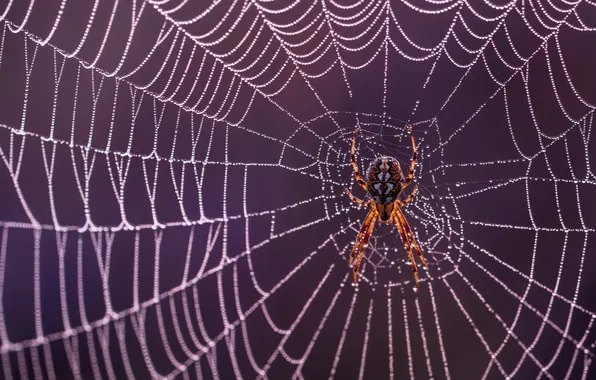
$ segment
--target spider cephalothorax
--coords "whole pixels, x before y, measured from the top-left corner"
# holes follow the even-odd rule
[[[411,202],[417,191],[416,184],[411,194],[402,201],[398,200],[400,195],[413,179],[417,154],[416,146],[411,126],[408,126],[411,138],[413,152],[408,176],[405,180],[399,163],[395,158],[387,156],[378,157],[371,164],[367,173],[367,182],[365,182],[360,175],[355,155],[356,135],[358,128],[354,129],[354,136],[352,141],[351,158],[356,181],[367,192],[371,199],[366,201],[356,198],[349,190],[345,191],[354,202],[371,208],[360,230],[350,257],[350,266],[358,253],[356,263],[354,267],[354,282],[357,286],[358,270],[362,259],[363,253],[377,219],[381,222],[388,223],[395,222],[408,253],[414,276],[416,288],[418,285],[418,269],[414,260],[413,251],[415,251],[423,265],[427,268],[427,264],[422,255],[420,248],[403,213],[400,208]]]

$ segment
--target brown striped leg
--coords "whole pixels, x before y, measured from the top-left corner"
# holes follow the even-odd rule
[[[371,211],[373,212],[373,217],[370,223],[367,231],[362,242],[356,263],[353,270],[354,274],[354,283],[357,287],[357,280],[358,272],[363,255],[364,251],[377,219],[378,213],[374,207]]]
[[[416,161],[417,159],[417,151],[415,142],[411,125],[408,125],[408,129],[410,133],[411,137],[413,152],[411,160],[410,172],[403,185],[402,190],[408,186],[412,180],[414,175]]]
[[[354,131],[354,133],[351,150],[351,160],[355,177],[356,181],[364,190],[368,190],[367,189],[366,183],[362,180],[356,160],[355,155],[356,133],[359,131],[358,126]]]
[[[374,214],[373,209],[371,209],[367,215],[366,219],[365,220],[357,237],[356,242],[351,253],[349,264],[349,266],[351,266],[354,258],[355,257],[361,242],[364,234],[368,227],[372,219]]]
[[[419,287],[418,268],[415,262],[410,243],[405,233],[400,220],[397,214],[399,208],[395,207],[393,214],[395,223],[398,228],[400,234],[403,242],[405,246],[410,260],[413,273],[416,287],[417,288]]]
[[[374,203],[372,201],[366,202],[354,196],[349,189],[346,189],[346,192],[352,201],[359,204],[363,206],[370,206]]]
[[[398,207],[402,207],[406,205],[412,201],[416,194],[418,189],[418,184],[415,184],[414,188],[411,194],[401,202],[399,202]]]
[[[399,208],[395,208],[395,212],[399,218],[401,223],[403,226],[405,231],[421,262],[427,269],[428,267],[427,263],[425,260],[422,255],[421,251],[417,242],[411,231],[410,227],[403,214]]]

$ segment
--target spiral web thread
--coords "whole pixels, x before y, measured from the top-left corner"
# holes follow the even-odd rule
[[[294,4],[269,1],[230,1],[199,5],[185,0],[80,4],[10,1],[0,13],[0,84],[10,89],[0,105],[0,142],[2,201],[0,220],[0,354],[4,378],[344,378],[588,378],[596,346],[594,301],[590,299],[596,225],[594,154],[595,77],[585,73],[596,61],[587,51],[596,39],[596,3],[589,1],[413,1],[310,1]],[[421,188],[416,200],[404,210],[430,264],[415,292],[406,253],[395,230],[378,226],[364,257],[359,290],[352,289],[347,260],[366,211],[351,203],[343,191],[348,187],[364,198],[354,184],[348,155],[354,126],[359,125],[358,158],[362,171],[377,154],[393,154],[406,164],[411,152],[403,118],[412,122],[420,151],[415,181]],[[395,77],[404,83],[396,92]]]

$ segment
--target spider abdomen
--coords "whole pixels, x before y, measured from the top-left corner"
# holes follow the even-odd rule
[[[395,158],[387,156],[382,156],[374,160],[370,165],[367,174],[367,190],[375,202],[382,205],[387,205],[392,203],[397,199],[402,189],[402,182],[403,174],[399,163]]]

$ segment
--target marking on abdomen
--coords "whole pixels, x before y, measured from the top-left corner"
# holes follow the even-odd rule
[[[386,181],[390,178],[390,174],[388,172],[382,173],[384,172],[381,172],[377,174],[377,178],[382,181]]]

